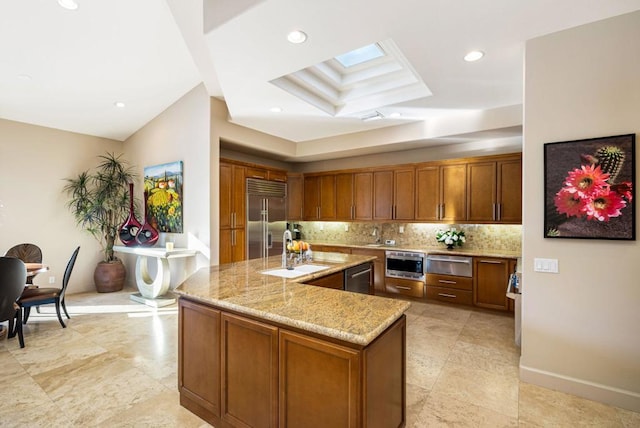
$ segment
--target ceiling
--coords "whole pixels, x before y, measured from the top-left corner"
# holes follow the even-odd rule
[[[400,147],[416,147],[417,142],[454,143],[488,135],[518,135],[522,130],[513,119],[513,112],[522,110],[524,41],[542,35],[640,9],[640,0],[546,0],[524,1],[502,0],[400,0],[392,3],[387,0],[77,0],[79,7],[75,12],[60,8],[56,0],[0,1],[0,118],[123,141],[202,81],[210,95],[224,100],[234,123],[298,143],[301,157],[311,144],[349,134],[390,127],[398,137],[378,146],[382,152],[395,142]],[[428,88],[413,99],[368,108],[363,104],[345,113],[332,113],[312,105],[271,82],[368,44],[389,40]],[[290,44],[285,37],[293,29],[303,30],[309,36],[304,44]],[[475,125],[449,126],[478,116],[490,111],[494,120]],[[474,63],[464,62],[463,55],[474,49],[485,51],[485,57]],[[362,117],[378,110],[386,118],[363,122]],[[501,111],[511,115],[510,119],[498,120]],[[270,110],[275,106],[283,110],[277,114]],[[124,108],[115,107],[116,102],[126,103]],[[400,117],[390,118],[391,113],[400,113]]]

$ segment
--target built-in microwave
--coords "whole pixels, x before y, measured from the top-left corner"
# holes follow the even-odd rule
[[[425,280],[425,263],[426,255],[425,253],[409,251],[386,251],[386,268],[385,273],[387,277],[409,279],[423,281]]]

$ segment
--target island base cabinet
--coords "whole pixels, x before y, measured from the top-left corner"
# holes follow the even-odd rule
[[[286,331],[280,331],[280,356],[281,360],[280,375],[281,394],[280,399],[280,415],[282,427],[355,427],[360,426],[357,399],[360,395],[359,374],[359,352],[317,339]]]
[[[179,344],[178,383],[181,405],[208,421],[220,417],[220,354],[219,350],[220,336],[219,337],[221,312],[208,306],[198,304],[184,299],[180,299],[179,322]]]
[[[403,315],[365,347],[311,334],[304,331],[271,324],[269,321],[237,315],[220,308],[181,297],[179,301],[179,388],[181,405],[216,427],[314,427],[395,428],[404,426],[406,418],[406,317]]]

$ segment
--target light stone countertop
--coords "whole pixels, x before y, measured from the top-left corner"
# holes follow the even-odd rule
[[[444,246],[424,246],[408,244],[398,245],[389,245],[379,244],[373,245],[365,243],[354,243],[322,241],[308,241],[311,245],[313,250],[313,245],[321,245],[367,249],[378,250],[401,251],[406,251],[423,252],[427,254],[454,255],[484,257],[493,257],[517,259],[521,257],[520,252],[501,250],[455,248],[451,250],[447,250]]]
[[[180,295],[225,309],[309,331],[355,344],[365,346],[377,337],[409,308],[410,303],[406,301],[331,289],[317,286],[305,285],[304,282],[333,273],[373,260],[372,256],[314,252],[312,264],[329,265],[329,269],[291,279],[259,273],[262,271],[281,267],[281,256],[246,261],[199,269],[173,291]]]

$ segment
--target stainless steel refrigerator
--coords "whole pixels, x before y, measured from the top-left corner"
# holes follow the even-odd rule
[[[286,183],[248,178],[246,182],[247,194],[247,252],[248,260],[282,254],[283,246],[283,235],[286,228]]]

